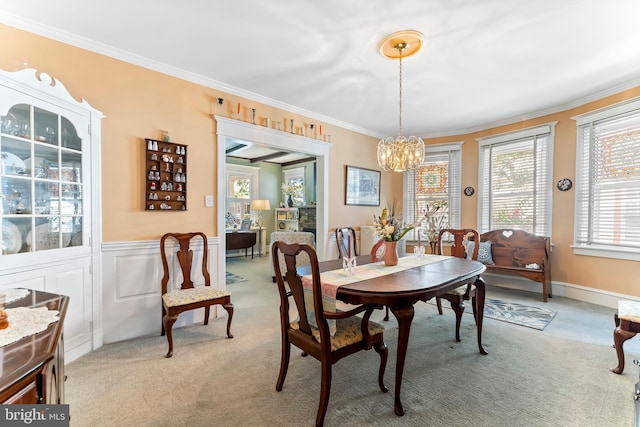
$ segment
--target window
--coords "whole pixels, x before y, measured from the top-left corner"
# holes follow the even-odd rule
[[[305,203],[305,193],[304,178],[305,168],[296,168],[292,169],[284,170],[283,191],[286,200],[290,194],[293,201],[294,206],[303,206]],[[284,191],[286,187],[287,191]]]
[[[456,228],[460,226],[461,153],[462,143],[451,143],[427,146],[423,163],[417,168],[404,174],[404,186],[403,220],[407,223],[411,223],[421,219],[427,210],[432,213],[437,207],[437,215],[441,217],[442,226],[448,226]],[[408,232],[409,239],[418,240],[417,231]]]
[[[251,219],[251,200],[257,197],[258,191],[258,174],[259,168],[253,167],[228,164],[227,171],[226,220],[226,227],[231,228],[234,224],[239,227],[242,221],[246,219]]]
[[[576,253],[630,259],[639,259],[640,250],[640,98],[611,107],[574,118],[577,122],[576,216],[574,238]]]
[[[483,233],[494,229],[511,228],[526,231],[539,236],[550,236],[551,230],[552,162],[555,122],[550,124],[480,139],[478,198],[478,232]]]

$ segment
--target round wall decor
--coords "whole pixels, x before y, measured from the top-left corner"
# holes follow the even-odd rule
[[[464,194],[467,196],[471,196],[473,195],[475,191],[473,187],[469,186],[464,189]]]
[[[557,183],[557,188],[561,191],[566,191],[572,188],[572,181],[568,178],[562,178],[564,179],[560,179]]]

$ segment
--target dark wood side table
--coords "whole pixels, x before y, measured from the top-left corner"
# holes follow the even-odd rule
[[[0,403],[7,404],[59,404],[64,403],[64,361],[63,324],[70,297],[41,291],[30,290],[26,297],[8,304],[4,308],[28,307],[29,308],[46,307],[50,310],[59,310],[59,320],[53,323],[43,332],[23,338],[16,342],[1,347],[0,362],[2,369],[0,379]],[[11,317],[8,318],[11,326]]]
[[[241,231],[237,232],[226,232],[226,250],[237,249],[245,249],[245,256],[247,256],[247,252],[248,248],[251,248],[251,252],[252,260],[254,257],[254,247],[257,239],[256,232],[252,231]]]

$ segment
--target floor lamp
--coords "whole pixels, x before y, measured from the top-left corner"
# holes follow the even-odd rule
[[[254,199],[251,203],[251,209],[257,211],[258,211],[258,217],[257,222],[259,230],[258,240],[259,248],[259,256],[262,256],[262,243],[261,238],[262,234],[261,229],[262,231],[262,211],[266,210],[270,210],[270,204],[269,200],[264,199]]]

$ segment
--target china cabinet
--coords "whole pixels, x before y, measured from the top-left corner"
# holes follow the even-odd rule
[[[298,208],[276,208],[275,211],[275,231],[298,231],[299,212]]]
[[[152,139],[146,139],[146,187],[145,198],[146,210],[178,210],[185,211],[187,204],[187,161],[186,146]]]
[[[62,84],[44,73],[31,69],[26,69],[13,73],[0,71],[0,219],[2,242],[0,257],[0,289],[11,287],[31,288],[70,296],[69,321],[65,327],[65,341],[67,350],[82,353],[90,351],[92,344],[92,328],[100,327],[100,322],[93,318],[96,293],[100,289],[99,264],[100,229],[99,224],[99,137],[102,114],[83,101],[79,102],[69,94]]]

